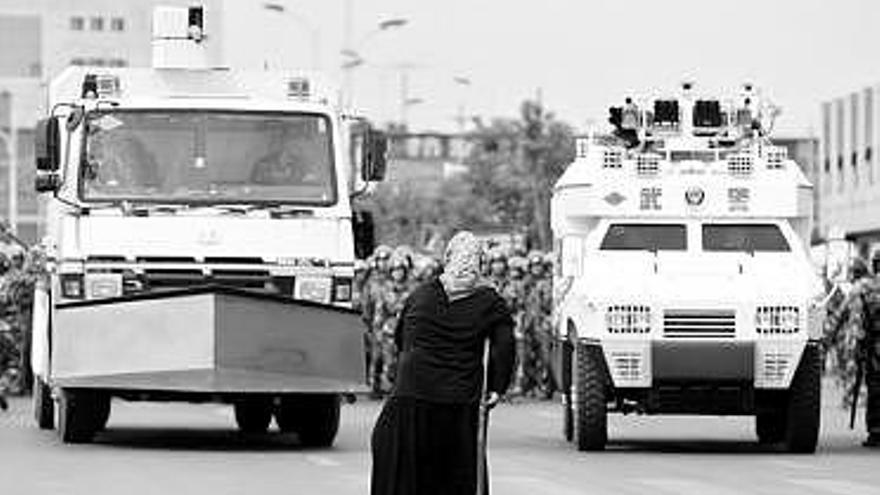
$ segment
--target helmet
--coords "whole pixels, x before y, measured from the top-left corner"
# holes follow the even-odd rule
[[[545,266],[552,269],[556,261],[556,255],[552,252],[547,252],[544,256],[543,262]]]
[[[375,260],[385,260],[389,259],[392,253],[392,249],[388,246],[383,244],[376,247],[372,255]]]
[[[396,251],[390,258],[389,267],[392,270],[402,268],[409,272],[413,269],[413,263],[412,259],[408,254],[402,253]]]
[[[508,262],[508,257],[506,252],[502,248],[496,247],[489,250],[487,254],[487,262],[490,264],[494,262],[499,261],[503,262],[507,264]]]
[[[391,255],[391,259],[398,258],[406,259],[409,264],[410,268],[412,268],[415,255],[415,253],[411,247],[407,245],[400,245],[393,250]]]
[[[521,274],[525,272],[527,268],[527,260],[520,256],[512,256],[509,260],[508,264],[509,268],[512,272],[517,271],[521,273]]]
[[[539,251],[535,250],[529,253],[528,258],[528,264],[530,267],[534,265],[542,265],[543,267],[544,261],[544,254]]]

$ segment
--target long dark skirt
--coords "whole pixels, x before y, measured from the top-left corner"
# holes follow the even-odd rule
[[[372,450],[373,460],[371,495],[473,495],[476,490],[477,435],[479,411],[478,404],[441,404],[410,398],[390,397],[385,404],[372,433]]]

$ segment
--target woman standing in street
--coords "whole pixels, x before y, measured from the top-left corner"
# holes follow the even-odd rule
[[[372,438],[373,467],[371,489],[372,495],[472,495],[476,491],[479,409],[483,379],[483,351],[485,341],[489,340],[490,352],[487,382],[487,403],[493,406],[508,387],[514,360],[513,322],[504,300],[482,276],[481,265],[484,254],[480,243],[470,232],[460,232],[449,242],[444,255],[444,271],[440,276],[417,287],[405,304],[394,335],[400,354],[396,384],[375,425]]]

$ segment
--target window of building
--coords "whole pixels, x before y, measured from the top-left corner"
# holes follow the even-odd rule
[[[93,31],[104,31],[104,19],[101,17],[92,17],[90,20],[90,29]]]
[[[87,65],[95,67],[104,67],[106,64],[104,59],[100,58],[91,58],[87,59]]]
[[[85,26],[85,21],[83,17],[75,16],[70,18],[70,29],[74,31],[82,31]]]
[[[116,32],[120,32],[125,30],[125,19],[120,17],[114,17],[111,21],[111,30]]]
[[[110,67],[127,67],[128,65],[127,61],[125,59],[115,58],[107,61],[107,66]]]
[[[77,66],[82,66],[86,65],[86,62],[84,58],[79,57],[75,57],[70,60],[70,65]]]

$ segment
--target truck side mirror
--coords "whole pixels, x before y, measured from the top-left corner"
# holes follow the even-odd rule
[[[361,259],[366,259],[373,251],[375,247],[375,227],[373,215],[370,211],[362,210],[354,210],[352,217],[352,225],[354,237],[355,251],[356,258]]]
[[[362,179],[366,182],[380,181],[384,179],[387,166],[387,156],[388,140],[387,136],[384,132],[372,129],[368,129],[363,140],[362,165],[361,169]]]
[[[49,172],[56,172],[60,166],[60,132],[57,118],[49,118],[38,121],[35,131],[35,149],[36,167],[38,171]]]

